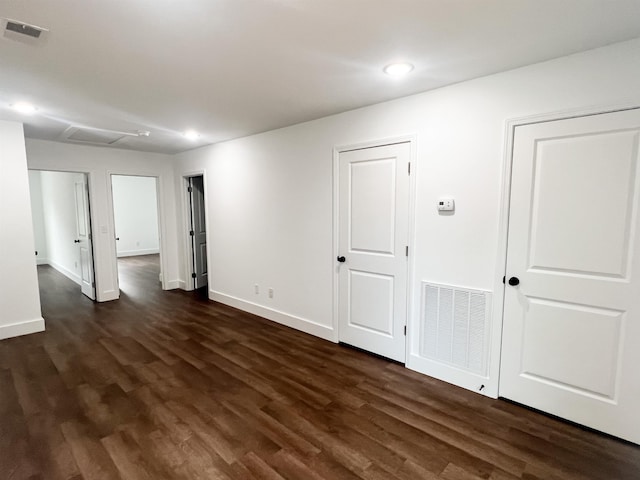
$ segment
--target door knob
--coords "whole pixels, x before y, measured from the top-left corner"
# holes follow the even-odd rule
[[[80,243],[80,240],[79,239],[75,239],[74,242],[75,243]]]
[[[519,284],[520,282],[519,278],[515,277],[510,277],[508,281],[509,285],[514,286],[520,285]]]
[[[346,259],[344,256],[338,256],[337,259],[338,262],[343,263],[347,260]]]
[[[116,237],[115,240],[118,241],[121,239],[118,237]]]

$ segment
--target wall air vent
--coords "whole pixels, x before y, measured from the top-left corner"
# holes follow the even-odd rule
[[[3,19],[6,23],[5,28],[5,32],[10,32],[34,38],[38,39],[43,32],[48,32],[48,29],[34,25],[19,21],[10,19]]]
[[[490,292],[468,289],[459,287],[422,282],[422,301],[420,355],[435,362],[455,367],[462,370],[483,376],[487,376],[488,338],[492,296]]]

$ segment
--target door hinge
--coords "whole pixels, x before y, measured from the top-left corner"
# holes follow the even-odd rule
[[[88,234],[88,240],[92,240],[92,235],[90,234]]]
[[[404,334],[406,337],[407,331],[407,327],[405,324],[404,329]]]
[[[190,194],[191,193],[193,192],[193,188],[190,186],[188,186],[187,190]]]
[[[411,162],[409,162],[408,165],[408,175],[412,174],[411,173]]]
[[[195,232],[192,230],[190,230],[189,234],[191,235],[189,236],[194,236]]]
[[[91,284],[92,288],[95,288],[96,286],[96,284],[94,280]]]
[[[505,284],[506,282],[506,276],[503,276],[502,283]]]
[[[405,253],[408,258],[409,255],[409,246],[406,246]]]
[[[197,275],[196,273],[192,273],[191,276],[191,277],[195,279],[196,277],[197,279]]]

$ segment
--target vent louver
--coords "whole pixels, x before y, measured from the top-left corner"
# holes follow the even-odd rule
[[[422,311],[420,356],[473,373],[486,376],[488,335],[489,331],[489,317],[491,309],[491,296],[489,292],[468,289],[446,285],[431,284],[422,282]]]
[[[75,128],[68,131],[67,139],[78,142],[88,143],[102,145],[112,145],[126,136],[122,133],[94,129],[88,130],[79,128]]]
[[[9,32],[13,32],[34,38],[39,38],[43,32],[48,32],[48,29],[41,27],[10,19],[5,19],[6,23],[5,30]]]
[[[144,130],[138,130],[134,132],[118,131],[85,126],[72,125],[65,129],[58,138],[59,140],[93,145],[100,146],[111,146],[126,138],[144,138],[149,137],[151,132]]]

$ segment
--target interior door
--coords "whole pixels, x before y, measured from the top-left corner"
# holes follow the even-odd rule
[[[410,143],[396,144],[343,152],[339,154],[338,197],[338,290],[339,340],[343,342],[401,362],[405,361],[405,332],[407,309],[408,229]]]
[[[638,221],[640,110],[631,110],[515,127],[514,141],[501,370],[499,395],[640,444],[640,304],[638,300],[640,265]]]
[[[207,262],[207,253],[206,249],[207,241],[205,213],[205,204],[203,176],[189,177],[191,210],[191,229],[193,260],[193,268],[194,288],[197,289],[207,286],[208,281]]]
[[[95,300],[95,290],[91,227],[88,183],[86,174],[79,174],[75,184],[76,226],[77,224],[77,237],[75,241],[78,245],[81,271],[81,287],[82,293],[93,300]]]

